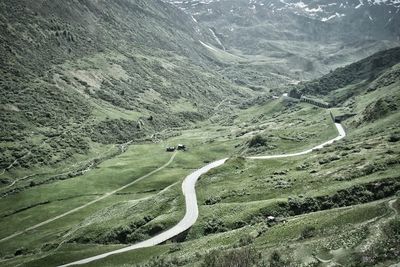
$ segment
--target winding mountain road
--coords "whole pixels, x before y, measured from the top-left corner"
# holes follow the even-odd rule
[[[127,247],[106,253],[80,260],[60,266],[61,267],[86,264],[109,256],[126,252],[141,248],[154,246],[164,242],[175,236],[176,236],[190,228],[197,220],[199,214],[195,189],[195,185],[200,176],[215,168],[224,164],[228,158],[226,158],[211,163],[192,173],[185,178],[182,184],[182,190],[185,198],[186,212],[182,220],[176,225],[168,230],[157,235],[149,239]],[[247,157],[249,159],[253,159],[257,160],[264,159],[269,159],[293,157],[307,154],[312,152],[312,151],[320,149],[327,145],[331,144],[338,140],[343,139],[346,135],[345,131],[341,124],[335,123],[336,128],[338,132],[338,136],[324,143],[307,150],[301,152],[289,154]]]

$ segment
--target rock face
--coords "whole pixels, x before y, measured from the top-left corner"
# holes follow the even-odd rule
[[[264,66],[264,72],[256,67],[251,68],[258,76],[265,76],[259,84],[266,84],[270,87],[277,87],[281,83],[288,83],[315,78],[336,68],[361,59],[381,50],[394,47],[399,45],[400,27],[400,2],[393,0],[382,1],[352,0],[329,1],[325,0],[218,0],[198,0],[178,1],[168,0],[193,16],[196,23],[209,27],[214,34],[214,46],[228,51],[239,56],[250,55],[253,61],[259,59],[258,66]]]
[[[314,39],[332,39],[337,40],[339,35],[345,39],[354,40],[354,38],[369,39],[391,39],[398,40],[400,33],[399,25],[400,21],[400,2],[395,0],[341,0],[337,1],[319,0],[253,0],[249,1],[245,0],[208,0],[194,0],[192,1],[171,1],[176,5],[193,15],[196,21],[200,22],[205,21],[211,22],[215,21],[219,18],[244,27],[265,22],[272,23],[279,28],[286,28],[287,31],[281,33],[289,33],[288,37],[297,37],[295,32],[313,35]],[[283,22],[282,27],[279,27],[278,21]],[[231,30],[235,29],[234,25]],[[331,33],[335,30],[335,34]]]

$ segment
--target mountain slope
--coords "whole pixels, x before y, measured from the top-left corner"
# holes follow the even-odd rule
[[[304,93],[325,95],[333,91],[346,86],[363,82],[372,82],[379,76],[396,64],[400,63],[400,47],[382,51],[362,60],[341,68],[339,68],[324,76],[311,82],[306,82],[295,87]]]
[[[193,16],[197,22],[210,28],[220,42],[214,40],[214,46],[232,54],[243,57],[238,66],[232,65],[228,68],[223,70],[224,74],[233,79],[238,76],[243,81],[254,86],[272,88],[304,80],[311,80],[339,67],[366,57],[378,51],[399,45],[399,29],[400,23],[399,4],[395,1],[382,1],[378,4],[373,1],[326,1],[322,0],[314,1],[301,1],[293,0],[279,1],[253,0],[255,1],[239,0],[202,1],[194,0],[192,1],[170,1]],[[243,58],[249,58],[248,63]]]
[[[247,93],[242,89],[231,84],[208,68],[215,66],[213,57],[198,41],[213,40],[211,33],[195,24],[190,17],[171,5],[158,1],[127,0],[109,1],[34,1],[21,0],[13,2],[5,1],[0,2],[0,24],[2,35],[0,79],[1,89],[0,105],[2,122],[0,131],[1,151],[0,169],[10,170],[15,167],[45,166],[59,163],[78,154],[87,154],[96,143],[111,144],[142,138],[169,127],[184,126],[204,118],[213,110],[212,106],[227,98],[233,99]]]

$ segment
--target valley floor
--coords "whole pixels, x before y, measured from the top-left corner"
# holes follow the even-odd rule
[[[189,129],[179,131],[177,135],[157,143],[146,143],[129,146],[126,152],[106,161],[80,176],[30,188],[3,198],[0,204],[0,224],[8,226],[0,229],[1,266],[54,266],[115,250],[151,237],[174,226],[184,215],[185,205],[181,190],[182,179],[194,170],[212,161],[229,156],[227,163],[202,176],[196,187],[199,207],[199,218],[192,228],[163,245],[141,249],[109,257],[97,262],[92,262],[93,266],[116,266],[142,264],[154,266],[155,262],[169,262],[181,266],[202,265],[205,259],[226,257],[225,253],[247,253],[261,262],[276,250],[280,251],[280,260],[304,264],[336,262],[341,264],[356,258],[355,253],[367,252],[384,239],[386,226],[394,220],[399,205],[393,197],[399,182],[397,162],[369,172],[364,171],[368,164],[376,164],[389,149],[398,151],[398,145],[370,142],[370,148],[358,148],[357,139],[353,133],[346,139],[314,152],[306,157],[282,158],[254,161],[244,157],[260,154],[270,155],[308,150],[315,145],[335,137],[337,133],[328,111],[304,104],[290,105],[280,100],[272,100],[245,110],[234,109],[228,105],[208,121]],[[164,152],[165,147],[179,143],[187,144],[189,151],[172,154]],[[262,138],[264,144],[252,146],[250,140]],[[396,151],[384,160],[396,159]],[[214,250],[220,250],[222,254],[215,255]],[[254,256],[252,249],[258,251]],[[269,216],[276,218],[268,221]]]

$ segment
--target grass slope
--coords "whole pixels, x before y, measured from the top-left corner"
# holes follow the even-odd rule
[[[210,32],[191,22],[190,17],[171,5],[158,1],[124,0],[111,2],[105,1],[80,1],[68,4],[63,1],[45,1],[35,2],[20,0],[12,3],[7,1],[0,3],[0,21],[2,46],[0,50],[2,61],[0,72],[0,171],[2,184],[9,186],[13,181],[31,174],[33,168],[42,170],[41,176],[55,169],[61,169],[73,162],[88,159],[94,154],[100,154],[111,145],[150,138],[166,128],[185,127],[195,122],[203,120],[213,112],[213,107],[223,100],[252,95],[250,91],[234,85],[212,70],[216,66],[214,57],[198,42],[212,38]],[[70,171],[75,171],[86,166],[82,165]]]

